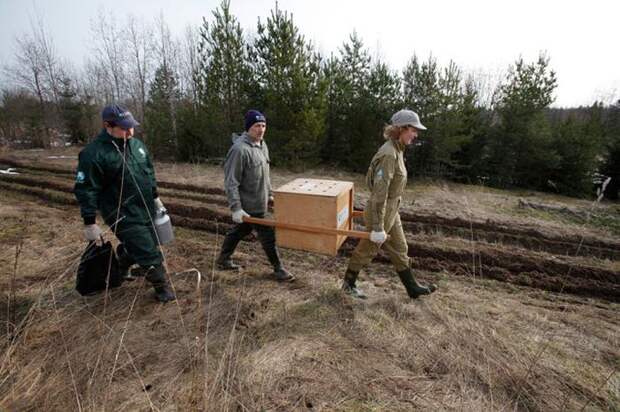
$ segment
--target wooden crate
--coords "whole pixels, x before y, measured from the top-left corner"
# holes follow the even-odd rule
[[[353,209],[354,189],[353,182],[299,178],[287,183],[274,191],[274,212],[275,220],[279,223],[287,223],[310,226],[351,230],[351,213]],[[346,239],[346,236],[324,234],[306,233],[287,229],[277,228],[276,232],[277,246],[320,253],[335,256],[339,248]]]

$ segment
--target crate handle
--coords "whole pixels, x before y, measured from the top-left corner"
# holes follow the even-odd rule
[[[370,233],[368,232],[352,230],[346,230],[322,227],[295,224],[279,222],[273,220],[249,217],[244,217],[243,221],[247,223],[257,224],[265,226],[269,226],[284,229],[305,232],[325,234],[345,236],[363,239],[369,239]]]

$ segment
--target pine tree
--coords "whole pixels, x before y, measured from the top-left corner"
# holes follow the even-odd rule
[[[431,55],[426,62],[419,63],[418,58],[414,55],[403,71],[404,105],[417,112],[428,130],[423,132],[412,150],[408,151],[408,165],[413,174],[456,179],[464,179],[463,170],[468,166],[462,163],[467,157],[466,152],[472,153],[470,145],[475,134],[480,112],[477,107],[477,96],[472,85],[463,82],[461,71],[453,61],[442,69]]]
[[[312,45],[299,33],[299,29],[295,26],[292,15],[279,9],[276,2],[276,6],[264,23],[258,21],[258,34],[252,49],[252,58],[255,72],[260,74],[259,80],[261,99],[264,105],[263,109],[268,119],[267,139],[270,143],[270,149],[274,163],[285,161],[292,164],[302,164],[312,163],[317,160],[324,133],[326,104],[325,99],[325,82],[321,67],[321,58],[313,49]]]
[[[177,138],[177,117],[176,110],[180,96],[177,79],[172,71],[166,64],[162,64],[157,70],[149,91],[149,98],[146,105],[145,122],[145,135],[149,138],[150,149],[156,157],[165,158],[172,158],[176,155],[178,143]]]
[[[201,161],[210,155],[216,154],[213,148],[205,137],[204,131],[207,130],[206,120],[202,113],[196,109],[196,102],[186,96],[179,101],[177,108],[177,159],[184,161],[195,162]]]
[[[350,35],[349,43],[344,43],[340,50],[340,57],[331,56],[326,65],[325,71],[328,85],[328,105],[326,139],[322,157],[327,162],[351,168],[352,164],[351,154],[355,145],[359,143],[359,136],[352,129],[356,127],[357,119],[353,117],[358,114],[359,101],[369,80],[370,72],[370,57],[355,32]]]
[[[536,62],[527,65],[521,57],[511,69],[507,81],[500,87],[497,111],[499,122],[489,142],[489,167],[487,171],[492,184],[500,186],[516,186],[540,189],[549,189],[547,179],[551,170],[557,167],[560,158],[554,150],[550,126],[544,111],[553,100],[553,92],[557,84],[555,74],[549,67],[549,59],[542,53]]]
[[[77,92],[74,87],[70,78],[66,77],[60,80],[61,85],[59,92],[59,112],[64,124],[65,129],[69,135],[70,141],[71,143],[76,144],[87,141],[88,136],[83,127],[83,117],[82,108],[79,101],[77,99]]]
[[[367,167],[363,159],[359,158],[358,153],[365,144],[367,139],[366,133],[372,133],[367,126],[367,109],[366,105],[367,87],[370,81],[371,65],[371,58],[362,41],[354,31],[349,37],[349,41],[344,43],[340,50],[340,58],[333,62],[332,75],[330,82],[335,89],[335,102],[331,102],[330,108],[336,112],[329,116],[334,120],[330,123],[328,132],[329,150],[332,161],[352,170],[361,171]]]
[[[341,154],[350,152],[349,140],[345,134],[341,132],[341,124],[345,112],[344,101],[346,95],[344,75],[341,71],[341,66],[339,60],[332,55],[324,64],[324,72],[326,83],[326,120],[325,139],[321,151],[321,160],[328,163],[335,164],[339,162]]]
[[[211,148],[211,154],[224,155],[230,146],[232,133],[242,130],[244,113],[250,108],[255,80],[249,61],[248,47],[243,36],[243,31],[236,17],[230,13],[230,0],[224,0],[213,13],[213,22],[208,22],[205,18],[199,30],[199,42],[198,49],[199,67],[196,75],[200,90],[201,111],[206,120],[206,132],[207,139],[206,146]]]
[[[340,49],[340,58],[331,58],[326,67],[328,82],[328,102],[329,100],[327,139],[323,157],[326,161],[343,166],[353,171],[365,171],[371,158],[383,141],[382,130],[391,115],[401,105],[400,78],[386,64],[380,61],[373,62],[361,39],[354,31]]]
[[[394,72],[382,61],[373,61],[371,65],[366,93],[362,94],[357,104],[357,110],[362,116],[358,130],[359,140],[353,144],[352,160],[353,164],[353,170],[365,171],[377,148],[384,143],[383,130],[393,113],[401,108],[402,102],[400,77]]]
[[[586,196],[592,193],[593,177],[598,168],[597,157],[601,150],[602,134],[602,105],[596,103],[589,109],[589,119],[582,121],[577,120],[573,115],[569,115],[568,119],[560,123],[554,130],[553,145],[559,156],[558,166],[548,175],[549,183],[560,193],[572,196]]]
[[[601,173],[612,179],[607,186],[605,192],[605,196],[609,199],[614,200],[618,200],[620,192],[620,99],[616,103],[610,106],[608,115],[604,127],[605,141],[604,162],[601,168]]]
[[[481,172],[484,168],[482,164],[484,156],[484,152],[490,125],[490,112],[482,108],[479,101],[478,92],[472,78],[470,76],[465,82],[462,89],[457,112],[458,127],[454,133],[453,140],[456,146],[450,151],[449,166],[451,173],[450,178],[459,182],[472,183],[479,183]]]

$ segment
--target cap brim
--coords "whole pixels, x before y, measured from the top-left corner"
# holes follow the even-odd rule
[[[420,123],[416,124],[410,123],[406,123],[402,124],[396,124],[393,126],[397,126],[402,127],[409,126],[413,127],[418,130],[427,130],[427,129],[424,125]]]
[[[119,122],[115,123],[120,127],[125,129],[134,128],[140,125],[133,117],[128,117]]]

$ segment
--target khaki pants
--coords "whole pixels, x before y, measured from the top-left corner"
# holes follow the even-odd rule
[[[394,223],[387,233],[390,236],[388,240],[380,246],[366,239],[361,239],[353,253],[348,266],[348,270],[355,272],[359,272],[362,268],[371,262],[381,248],[389,255],[391,261],[397,272],[405,270],[409,267],[408,246],[406,241],[399,214],[395,215]]]

